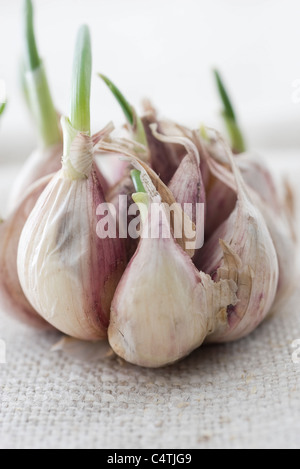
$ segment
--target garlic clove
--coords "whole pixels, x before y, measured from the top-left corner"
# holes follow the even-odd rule
[[[296,262],[297,258],[295,255],[297,248],[296,242],[291,235],[290,227],[283,219],[266,204],[257,197],[256,202],[265,220],[273,242],[276,250],[279,269],[279,277],[275,300],[272,309],[273,310],[281,305],[284,300],[286,300],[293,290],[297,281],[296,270],[297,272],[297,266]]]
[[[120,282],[113,300],[111,310],[111,319],[108,331],[109,342],[115,353],[131,363],[146,367],[160,367],[174,362],[189,354],[202,343],[207,335],[213,331],[218,323],[223,321],[224,312],[228,305],[236,302],[236,284],[231,280],[214,283],[209,276],[198,272],[189,257],[174,240],[172,236],[155,238],[147,236],[149,228],[160,217],[161,234],[170,230],[164,207],[160,203],[151,206],[152,210],[146,220],[139,246]]]
[[[157,125],[153,123],[150,127],[155,138],[162,142],[183,145],[187,154],[182,160],[171,181],[168,186],[176,201],[190,218],[196,227],[198,239],[197,248],[202,248],[204,241],[204,234],[203,230],[206,204],[206,195],[200,168],[200,158],[198,150],[194,143],[188,138],[181,135],[170,136],[159,134],[157,130]]]
[[[17,269],[17,254],[19,239],[24,225],[38,198],[52,178],[52,175],[45,177],[34,184],[28,189],[19,205],[9,217],[9,218],[0,225],[0,299],[3,309],[13,316],[30,325],[39,328],[52,328],[43,318],[41,318],[28,301],[24,294],[20,284]]]
[[[52,179],[40,196],[25,224],[20,237],[17,262],[20,283],[27,298],[36,311],[51,324],[62,332],[75,338],[86,340],[96,340],[106,337],[109,318],[110,305],[115,289],[125,267],[126,259],[122,241],[105,230],[98,218],[103,208],[112,216],[106,202],[96,166],[94,161],[95,147],[100,140],[111,132],[111,124],[94,136],[90,136],[90,96],[92,65],[90,32],[86,25],[80,28],[77,38],[73,71],[70,119],[62,118],[61,122],[64,138],[62,168]]]
[[[65,177],[63,171],[59,172],[43,192],[25,224],[20,240],[18,252],[18,269],[21,285],[29,301],[42,317],[59,330],[70,336],[84,340],[97,340],[105,337],[108,325],[110,304],[116,287],[125,267],[125,254],[120,240],[110,238],[100,239],[97,234],[97,221],[96,214],[98,206],[105,201],[96,171],[93,169],[89,177],[85,179],[72,180]]]
[[[245,153],[236,158],[235,161],[241,171],[247,185],[247,190],[250,195],[252,200],[263,216],[274,245],[277,255],[279,270],[279,277],[277,291],[272,310],[280,306],[290,293],[294,287],[294,281],[296,269],[296,259],[295,252],[297,240],[295,235],[293,199],[293,193],[288,185],[284,181],[286,196],[285,200],[282,202],[279,196],[279,187],[276,186],[271,173],[267,167],[260,161],[251,154]],[[210,148],[209,154],[213,157],[206,159],[211,172],[216,182],[214,187],[220,190],[215,196],[218,201],[223,191],[223,198],[228,201],[228,209],[230,208],[228,196],[236,191],[236,184],[232,175],[226,168],[226,154],[223,147],[219,146],[217,141],[212,140],[213,144]],[[209,200],[211,204],[212,199],[209,194]]]
[[[227,311],[228,316],[226,325],[219,327],[207,340],[218,342],[236,340],[248,334],[258,326],[269,312],[276,294],[278,283],[278,263],[276,251],[265,221],[259,210],[254,205],[249,195],[246,187],[229,148],[226,145],[226,149],[237,189],[238,200],[235,208],[228,220],[223,223],[201,250],[197,262],[197,266],[210,275],[217,281],[221,279],[233,279],[238,286],[237,297],[239,302],[234,306],[230,306]],[[215,175],[223,179],[223,183],[227,183],[226,169],[220,167],[218,175],[216,165],[208,159],[212,170],[216,169]]]

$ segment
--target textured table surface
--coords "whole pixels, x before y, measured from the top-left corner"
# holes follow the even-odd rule
[[[49,349],[60,339],[57,333],[38,333],[14,322],[5,313],[0,313],[0,338],[7,343],[7,363],[0,365],[0,447],[5,448],[246,448],[300,447],[300,364],[292,363],[293,341],[300,338],[300,292],[296,289],[280,311],[271,317],[248,338],[232,344],[204,347],[174,366],[159,370],[140,369],[125,363],[115,357],[103,358],[88,357],[84,359]],[[2,195],[10,179],[2,173]],[[293,171],[293,177],[298,180],[299,174]]]

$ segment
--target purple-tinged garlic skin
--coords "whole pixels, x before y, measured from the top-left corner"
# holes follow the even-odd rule
[[[142,236],[138,249],[127,268],[119,284],[112,303],[111,312],[111,318],[108,334],[110,345],[117,354],[130,363],[146,367],[160,367],[173,363],[187,355],[202,344],[206,336],[211,333],[219,322],[223,320],[224,312],[229,304],[236,302],[236,284],[232,281],[223,281],[216,284],[208,276],[199,273],[188,256],[175,241],[172,237],[147,238]],[[162,211],[161,226],[162,232],[168,225]],[[146,233],[151,222],[150,215],[142,232]]]
[[[158,132],[156,124],[150,126],[154,137],[158,140],[165,143],[170,143],[183,145],[186,151],[186,155],[182,160],[171,181],[168,187],[175,199],[176,203],[180,204],[182,209],[190,219],[195,226],[197,240],[197,249],[202,248],[204,241],[204,233],[203,226],[205,226],[206,206],[206,194],[200,167],[200,157],[197,147],[190,138],[186,137],[181,127],[174,126],[175,135],[163,135]],[[170,123],[168,130],[172,128]]]
[[[272,312],[286,300],[295,287],[297,266],[296,263],[297,257],[295,253],[297,249],[297,241],[293,236],[293,230],[291,230],[291,226],[285,218],[286,213],[283,212],[284,208],[280,211],[271,206],[266,204],[253,190],[251,196],[256,205],[259,209],[263,216],[274,244],[277,256],[279,269],[279,274],[278,285],[276,295],[272,309],[270,312]]]
[[[97,175],[98,171],[93,163],[89,176],[75,181],[64,176],[63,169],[58,173],[43,192],[25,224],[20,240],[18,254],[18,269],[20,281],[28,300],[43,318],[63,333],[82,340],[94,340],[106,338],[111,301],[118,283],[125,268],[125,253],[122,240],[110,238],[100,239],[97,233],[97,207],[105,201],[103,191]],[[80,145],[85,137],[79,136],[78,141]],[[79,164],[85,165],[87,158]]]
[[[278,213],[281,209],[280,203],[274,180],[267,166],[255,156],[250,153],[244,153],[235,156],[234,159],[240,171],[247,186],[257,193],[261,200]],[[213,233],[229,216],[234,209],[236,202],[236,193],[229,187],[217,178],[212,175],[207,167],[206,157],[201,159],[203,172],[210,173],[210,177],[205,177],[205,183],[207,198],[207,212],[212,215],[207,218],[205,230],[206,239],[209,239]],[[228,160],[223,148],[214,143],[206,145],[201,145],[202,150],[216,161],[226,167],[228,164]]]
[[[186,152],[182,145],[158,141],[153,135],[150,125],[157,124],[157,131],[161,133],[161,123],[157,121],[156,115],[149,113],[142,118],[150,154],[150,160],[152,169],[157,173],[165,184],[169,183],[174,175],[182,159],[185,156]]]
[[[120,210],[126,210],[128,215],[129,209],[133,204],[132,195],[135,191],[135,189],[130,175],[127,169],[126,173],[120,181],[107,192],[106,197],[108,202],[113,204],[115,208],[117,217],[118,225],[122,225],[122,230],[128,232],[128,228],[129,224],[135,217],[134,215],[129,215],[126,218],[126,226],[123,226],[123,220],[119,218]],[[128,263],[130,259],[131,259],[137,248],[138,243],[138,239],[134,239],[128,235],[124,240],[125,247]],[[124,207],[120,207],[120,196],[127,197],[127,202]]]
[[[2,308],[8,314],[35,328],[44,329],[52,328],[33,308],[25,296],[20,284],[17,269],[17,255],[20,236],[27,219],[40,195],[53,177],[50,175],[38,181],[28,188],[19,205],[9,217],[9,218],[0,225],[0,300]]]
[[[262,162],[257,160],[252,154],[245,153],[233,158],[239,168],[247,185],[247,189],[254,204],[262,214],[275,247],[278,261],[279,273],[277,292],[271,312],[285,300],[295,286],[294,278],[296,270],[296,262],[295,249],[297,249],[297,241],[295,237],[293,208],[286,205],[293,196],[291,188],[287,187],[287,201],[281,201],[279,190],[268,167]],[[210,173],[213,180],[213,186],[212,190],[207,189],[207,203],[209,212],[217,214],[215,218],[207,218],[206,224],[207,234],[212,234],[215,229],[211,230],[211,223],[215,223],[214,227],[219,226],[221,221],[229,218],[230,210],[233,211],[236,203],[236,184],[230,183],[231,173],[223,174],[223,178],[216,177],[209,169],[208,160],[213,170],[212,161],[216,169],[222,167],[222,171],[226,173],[226,154],[219,147],[217,152],[210,149],[209,153],[203,153],[204,157],[209,154],[210,159],[201,158]],[[290,204],[293,206],[293,199]]]
[[[177,169],[168,186],[172,193],[177,203],[181,205],[183,210],[191,210],[186,212],[192,221],[196,224],[196,204],[206,204],[206,194],[200,167],[200,157],[197,147],[190,138],[186,137],[184,132],[184,128],[178,127],[174,124],[169,123],[169,125],[165,124],[166,130],[171,131],[173,128],[174,135],[164,135],[159,133],[157,124],[151,124],[150,128],[154,136],[157,140],[166,144],[181,145],[185,148],[185,155],[181,160]],[[191,204],[193,207],[185,207],[185,204]]]
[[[215,281],[232,278],[238,286],[237,295],[238,301],[236,305],[228,308],[227,326],[220,326],[207,340],[217,342],[223,342],[236,340],[245,336],[254,330],[264,319],[272,307],[278,287],[279,271],[277,254],[269,231],[262,215],[249,196],[242,177],[236,165],[235,160],[232,155],[230,159],[237,188],[238,199],[235,208],[229,217],[215,232],[199,253],[196,262],[197,267],[210,275]],[[222,166],[220,171],[224,171],[224,184],[226,180],[226,171]]]
[[[215,178],[211,178],[209,185],[206,186],[206,206],[207,214],[205,228],[205,239],[208,240],[224,221],[228,219],[235,207],[237,201],[237,197],[235,192],[227,186],[221,181]]]
[[[169,188],[173,194],[176,200],[182,207],[183,210],[186,204],[191,204],[191,212],[187,211],[187,213],[193,222],[196,223],[196,210],[197,204],[206,204],[206,198],[204,186],[199,165],[188,155],[186,155],[180,164],[169,185]]]

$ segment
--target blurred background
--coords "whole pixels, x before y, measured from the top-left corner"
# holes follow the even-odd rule
[[[68,108],[72,59],[76,32],[81,23],[86,22],[90,25],[93,42],[94,78],[92,93],[92,124],[95,131],[112,119],[117,125],[123,122],[121,111],[104,84],[95,76],[97,71],[105,73],[120,87],[130,102],[138,107],[143,98],[150,97],[163,116],[194,126],[204,122],[210,125],[222,126],[218,113],[220,107],[211,71],[212,67],[218,66],[230,91],[249,145],[260,151],[300,150],[300,31],[299,24],[300,0],[150,0],[35,0],[35,21],[39,50],[44,59],[55,103],[62,113],[68,113]],[[22,161],[36,143],[35,134],[19,90],[19,67],[22,50],[22,0],[0,0],[0,79],[6,80],[8,105],[0,127],[0,160],[2,164]]]

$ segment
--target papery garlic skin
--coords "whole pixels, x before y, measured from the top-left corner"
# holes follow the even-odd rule
[[[161,132],[162,123],[158,122],[156,114],[152,112],[153,113],[147,113],[142,119],[147,139],[150,155],[151,168],[158,174],[159,174],[162,181],[166,184],[168,184],[174,175],[182,159],[185,155],[185,151],[182,145],[158,141],[154,136],[150,125],[157,124],[158,132]]]
[[[34,309],[25,296],[20,284],[17,269],[17,254],[19,241],[22,230],[28,217],[40,195],[53,177],[50,175],[38,181],[29,188],[24,195],[22,200],[19,205],[10,216],[9,218],[0,225],[0,300],[2,307],[10,316],[18,318],[23,322],[31,326],[41,329],[52,328]]]
[[[29,301],[42,317],[59,330],[73,337],[84,340],[96,340],[106,337],[109,320],[109,311],[114,292],[125,266],[125,255],[122,240],[112,238],[100,239],[97,234],[97,207],[105,201],[103,191],[97,175],[98,171],[92,161],[93,142],[88,136],[78,133],[73,141],[70,153],[64,160],[63,168],[52,180],[40,197],[25,225],[21,235],[18,252],[18,271],[21,285]]]
[[[228,317],[226,326],[220,326],[207,340],[217,342],[223,342],[236,340],[245,336],[254,330],[263,320],[269,312],[274,301],[278,286],[279,271],[276,251],[264,218],[249,196],[241,175],[232,156],[228,153],[237,187],[238,200],[235,209],[229,217],[212,236],[199,254],[197,261],[198,268],[211,275],[214,280],[227,279],[233,279],[238,287],[237,293],[238,303],[227,310]],[[223,183],[227,183],[225,175]]]
[[[251,193],[251,197],[255,204],[259,209],[263,216],[275,248],[278,261],[279,274],[277,290],[274,302],[270,312],[273,312],[290,294],[295,287],[296,277],[296,264],[297,256],[295,256],[295,251],[297,248],[297,243],[293,236],[290,225],[285,218],[286,213],[284,213],[265,203],[259,195],[252,190]]]
[[[294,235],[293,214],[280,199],[280,187],[277,187],[269,169],[251,153],[244,153],[234,158],[235,163],[239,168],[247,185],[247,190],[254,204],[263,216],[274,245],[278,261],[279,274],[277,290],[271,313],[289,295],[294,286],[294,278],[296,270],[296,258],[295,254],[296,240]],[[209,210],[216,214],[216,219],[207,219],[207,231],[214,225],[219,226],[221,221],[227,219],[234,209],[236,202],[236,185],[231,174],[225,169],[227,158],[226,152],[222,146],[210,145],[209,154],[214,159],[215,170],[219,171],[222,164],[223,177],[218,178],[213,173],[212,158],[206,159],[208,154],[205,150],[203,154],[206,158],[201,159],[207,167],[209,161],[212,171],[211,176],[214,182],[207,198]],[[289,197],[293,197],[293,193]]]
[[[250,153],[244,153],[235,156],[235,162],[239,169],[247,186],[257,193],[263,202],[278,213],[281,211],[281,205],[279,200],[278,193],[271,172],[261,159],[255,155]],[[207,212],[214,215],[208,218],[205,230],[207,240],[212,234],[229,216],[234,209],[236,202],[236,194],[232,189],[211,174],[210,178],[206,178],[207,208]],[[228,159],[223,148],[215,142],[213,141],[206,145],[202,145],[202,152],[207,153],[216,161],[224,166],[228,166]],[[208,167],[205,158],[202,157],[202,168]]]
[[[9,214],[16,208],[23,197],[24,193],[28,188],[32,184],[41,178],[58,171],[61,167],[62,144],[56,144],[46,148],[39,148],[32,153],[26,161],[14,182],[9,198],[8,206]]]
[[[128,261],[131,259],[136,250],[138,243],[138,239],[131,238],[128,234],[128,227],[130,223],[135,217],[135,215],[129,215],[133,202],[131,197],[134,191],[134,186],[131,178],[129,174],[127,169],[126,174],[118,183],[109,190],[106,196],[108,202],[114,205],[116,212],[119,229],[121,230],[121,232],[127,233],[127,238],[124,239],[125,247]],[[121,197],[126,197],[127,203],[124,203],[124,206],[120,207],[120,203]],[[126,210],[127,216],[123,219],[119,217],[120,213]]]
[[[113,188],[117,184],[119,183],[128,171],[128,163],[120,160],[119,155],[111,155],[107,154],[109,155],[104,155],[96,159],[96,162],[101,172],[107,181],[108,185],[107,189]],[[108,191],[104,190],[106,194],[106,192]]]
[[[175,127],[173,131],[176,132],[174,136],[160,134],[157,130],[157,124],[151,124],[150,127],[155,138],[161,142],[171,144],[182,145],[185,149],[186,154],[182,159],[168,186],[172,193],[177,203],[181,205],[183,210],[188,210],[187,214],[195,225],[197,216],[196,211],[197,204],[206,204],[206,196],[205,189],[200,168],[200,158],[198,150],[195,144],[189,138],[185,137],[182,129]],[[168,129],[172,128],[170,124]],[[189,207],[185,206],[189,203]]]
[[[201,345],[207,335],[213,331],[218,323],[223,321],[223,317],[226,306],[236,301],[236,284],[232,281],[223,281],[216,284],[207,276],[199,273],[188,256],[172,238],[142,238],[136,253],[127,268],[117,289],[111,308],[111,318],[108,334],[110,345],[117,354],[131,363],[146,367],[160,367],[174,362],[189,354],[196,348]],[[162,215],[162,225],[167,226],[166,218]],[[148,231],[149,218],[144,228],[143,233]]]
[[[8,208],[10,214],[18,205],[22,199],[25,191],[27,190],[29,186],[38,180],[61,169],[62,159],[62,144],[57,144],[47,148],[40,148],[34,151],[23,166],[19,174],[15,180],[9,197]],[[108,191],[108,183],[100,171],[97,172],[104,192]]]

